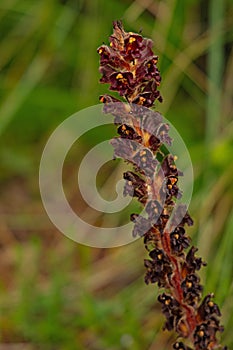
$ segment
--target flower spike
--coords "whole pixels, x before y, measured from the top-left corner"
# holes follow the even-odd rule
[[[100,96],[100,101],[104,104],[103,111],[113,115],[119,137],[114,138],[110,142],[114,149],[114,156],[122,158],[133,167],[134,171],[128,171],[123,174],[125,181],[124,196],[128,195],[137,199],[144,208],[144,216],[133,213],[130,218],[134,225],[132,236],[143,237],[143,241],[149,257],[143,261],[146,269],[145,284],[154,283],[164,290],[158,297],[165,319],[164,329],[175,331],[180,339],[173,344],[173,350],[228,350],[219,344],[218,333],[224,331],[219,320],[221,314],[218,306],[213,300],[213,294],[202,297],[203,288],[197,272],[206,264],[200,257],[196,257],[197,248],[191,245],[191,239],[187,234],[186,227],[194,224],[184,204],[175,205],[178,198],[182,198],[182,193],[179,188],[179,179],[182,175],[181,171],[176,167],[174,155],[164,151],[164,145],[171,145],[172,140],[169,134],[169,125],[164,123],[161,114],[151,109],[157,101],[163,102],[159,89],[161,78],[157,65],[159,57],[152,51],[153,41],[135,33],[125,31],[120,21],[113,21],[113,34],[109,37],[110,45],[101,45],[97,51],[100,56],[100,66],[99,70],[102,76],[99,82],[109,84],[109,90],[118,92],[120,99],[107,94]]]

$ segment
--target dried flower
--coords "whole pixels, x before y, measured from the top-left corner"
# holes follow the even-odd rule
[[[113,33],[110,37],[110,46],[104,45],[98,48],[100,63],[101,83],[109,83],[111,91],[116,91],[125,99],[126,103],[107,94],[100,97],[100,101],[104,103],[104,112],[113,114],[119,136],[111,140],[115,156],[122,158],[133,166],[134,170],[125,172],[123,176],[125,180],[124,195],[129,195],[136,198],[145,208],[145,216],[137,214],[131,214],[131,219],[134,223],[133,236],[143,237],[145,247],[149,254],[149,258],[144,260],[146,270],[145,283],[156,283],[166,291],[157,297],[162,306],[162,311],[166,319],[164,328],[168,330],[175,330],[182,339],[188,339],[193,348],[184,344],[184,340],[174,342],[173,349],[179,350],[199,350],[228,349],[219,345],[216,333],[224,331],[219,320],[221,314],[218,306],[213,301],[213,294],[209,294],[201,301],[203,288],[197,273],[206,264],[200,257],[196,257],[197,248],[193,246],[189,248],[191,240],[186,233],[185,225],[192,226],[194,222],[188,213],[185,205],[181,204],[175,207],[176,199],[183,197],[179,187],[179,177],[183,175],[176,166],[174,156],[163,149],[164,144],[171,145],[172,141],[169,135],[169,125],[163,122],[161,114],[150,109],[157,100],[162,103],[162,98],[158,89],[162,78],[157,67],[158,57],[152,50],[152,41],[132,32],[126,33],[120,21],[114,21],[113,26]]]

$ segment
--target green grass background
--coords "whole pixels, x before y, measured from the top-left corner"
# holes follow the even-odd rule
[[[41,203],[38,182],[38,169],[42,151],[51,132],[67,117],[81,109],[98,103],[98,95],[107,92],[107,87],[99,84],[97,47],[107,40],[112,31],[112,20],[123,19],[126,30],[137,31],[142,30],[144,35],[153,39],[155,44],[155,51],[159,56],[159,68],[163,77],[161,90],[165,102],[157,107],[174,125],[186,143],[192,159],[195,177],[194,192],[189,210],[195,221],[195,225],[189,232],[208,266],[201,271],[205,292],[214,292],[223,314],[222,321],[226,329],[222,337],[229,349],[233,348],[232,330],[233,326],[233,161],[233,83],[233,0],[139,0],[135,1],[127,0],[2,0],[0,6],[0,227],[0,349],[118,350],[128,349],[139,350],[170,349],[174,335],[162,331],[163,319],[156,301],[158,291],[156,286],[145,286],[143,280],[145,252],[141,241],[119,248],[101,249],[86,247],[73,242],[58,232],[49,220]],[[90,146],[91,138],[85,137],[77,151],[72,152],[65,166],[64,181],[69,200],[77,207],[82,206],[74,185],[77,162]],[[122,219],[115,216],[114,221]]]

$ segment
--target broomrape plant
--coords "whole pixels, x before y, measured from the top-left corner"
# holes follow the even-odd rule
[[[125,102],[107,94],[100,97],[100,101],[104,103],[103,112],[113,114],[119,136],[111,140],[115,157],[119,157],[133,165],[134,171],[126,171],[123,175],[125,181],[124,194],[137,198],[144,208],[143,215],[135,214],[130,215],[134,225],[132,235],[142,237],[149,257],[143,261],[146,269],[145,284],[156,283],[162,290],[158,297],[165,319],[164,329],[175,330],[178,336],[172,348],[178,350],[207,350],[218,349],[227,350],[227,347],[220,346],[217,333],[224,331],[219,319],[221,315],[218,305],[213,301],[214,294],[202,295],[203,288],[200,282],[200,278],[197,273],[206,264],[201,258],[196,256],[197,248],[192,246],[190,237],[186,234],[186,226],[193,226],[193,221],[187,211],[186,205],[176,203],[183,196],[177,183],[182,173],[175,165],[176,158],[167,150],[166,145],[171,145],[172,141],[169,135],[169,125],[164,123],[161,114],[152,109],[156,101],[163,102],[159,89],[161,78],[160,73],[157,67],[158,57],[152,51],[152,41],[138,34],[124,31],[121,21],[114,21],[113,26],[113,35],[109,37],[110,45],[102,45],[97,49],[100,56],[100,72],[102,76],[99,82],[110,84],[110,90],[118,92]]]

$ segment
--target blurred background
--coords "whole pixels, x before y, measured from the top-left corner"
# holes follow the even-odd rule
[[[157,300],[158,290],[155,285],[145,286],[143,260],[146,255],[141,239],[124,247],[109,249],[100,249],[83,246],[68,239],[57,230],[50,221],[42,205],[38,182],[38,170],[42,151],[51,133],[67,117],[81,109],[98,103],[98,95],[107,92],[107,86],[100,85],[98,69],[99,58],[96,50],[103,42],[108,43],[108,36],[112,34],[112,21],[121,18],[127,31],[142,31],[143,35],[153,39],[155,52],[160,57],[158,65],[162,76],[161,92],[164,99],[163,104],[156,106],[176,128],[188,147],[193,164],[195,179],[193,196],[189,210],[196,224],[189,231],[194,243],[199,246],[199,253],[208,264],[201,273],[205,292],[214,292],[223,314],[222,321],[226,329],[223,335],[223,342],[233,349],[233,324],[233,161],[233,83],[233,0],[134,0],[2,0],[0,4],[0,171],[0,350],[22,349],[111,350],[131,349],[136,350],[170,349],[174,335],[162,330],[163,320]],[[77,164],[93,142],[98,142],[98,135],[83,137],[78,148],[71,150],[64,167],[64,185],[68,199],[78,211],[85,210],[85,204],[81,200],[75,185]],[[99,178],[100,188],[106,176],[110,176],[113,167],[107,165]],[[129,213],[114,216],[115,222],[125,220]],[[109,137],[114,136],[114,130],[109,130]],[[113,196],[111,184],[109,196]]]

